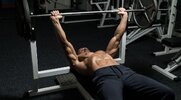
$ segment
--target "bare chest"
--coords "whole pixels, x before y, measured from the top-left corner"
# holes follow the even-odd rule
[[[108,66],[117,64],[117,63],[111,56],[104,52],[95,52],[95,54],[94,54],[90,57],[87,59],[87,64],[91,69],[96,70],[96,69]]]

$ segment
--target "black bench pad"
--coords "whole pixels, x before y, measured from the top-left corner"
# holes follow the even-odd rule
[[[171,38],[166,38],[161,41],[161,43],[171,47],[181,47],[181,37],[173,37]]]

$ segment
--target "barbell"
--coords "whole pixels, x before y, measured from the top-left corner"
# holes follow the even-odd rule
[[[61,13],[59,13],[63,16],[67,16],[80,15],[85,15],[94,14],[107,13],[114,13],[119,11],[115,9],[114,10],[100,11],[89,11],[75,12]],[[37,15],[33,15],[33,13],[29,16],[32,17],[42,17],[51,16],[51,14],[43,14]],[[146,10],[142,9],[136,9],[134,10],[125,10],[128,12],[134,12],[139,11],[137,12],[144,11]]]
[[[142,28],[146,28],[150,27],[153,23],[157,14],[157,11],[162,10],[169,10],[167,9],[158,9],[157,2],[157,0],[133,0],[133,2],[132,9],[126,10],[127,12],[131,12],[133,13],[133,17],[135,22],[138,26]],[[33,32],[32,31],[31,22],[31,18],[42,17],[51,16],[51,14],[44,14],[34,15],[31,11],[30,13],[29,4],[27,0],[16,0],[17,16],[17,25],[18,33],[22,36],[28,39],[32,39],[34,36]],[[116,9],[112,9],[114,10],[98,11],[91,11],[75,12],[71,12],[61,13],[62,16],[66,16],[81,15],[106,13],[115,13],[119,11]]]

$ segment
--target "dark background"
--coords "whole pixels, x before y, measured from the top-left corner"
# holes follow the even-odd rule
[[[16,13],[13,6],[1,6],[4,4],[0,1],[1,7],[0,12],[0,100],[22,100],[26,99],[31,100],[73,100],[71,99],[81,100],[83,99],[77,90],[73,89],[58,92],[35,97],[23,98],[25,93],[32,88],[32,69],[30,49],[29,41],[26,40],[18,35],[16,27],[15,18]],[[176,100],[181,100],[181,95],[180,97],[181,89],[181,81],[176,82],[171,80],[152,69],[150,65],[156,64],[165,67],[166,65],[175,54],[172,54],[161,56],[156,57],[151,54],[154,52],[163,50],[163,46],[158,42],[154,39],[148,36],[145,36],[126,46],[126,61],[124,65],[128,66],[137,72],[152,78],[172,88],[175,92],[176,96]],[[49,19],[50,18],[38,18],[33,20],[36,35],[37,39],[37,46],[38,50],[39,66],[40,70],[53,68],[60,67],[68,65],[68,62],[65,57],[62,47],[57,40],[56,36],[55,31]],[[77,49],[83,46],[88,46],[92,50],[105,49],[106,45],[113,34],[116,27],[109,28],[105,28],[97,29],[97,22],[84,22],[86,23],[63,24],[63,27],[69,39],[75,47]],[[93,88],[89,82],[89,79],[81,78],[80,79],[78,74],[77,77],[82,85],[89,91],[92,96],[96,98],[96,96],[93,92]],[[40,87],[48,86],[56,84],[55,81],[55,77],[49,77],[51,78],[40,79]],[[181,69],[178,68],[172,72],[176,75],[181,76]],[[177,26],[181,21],[177,17]]]

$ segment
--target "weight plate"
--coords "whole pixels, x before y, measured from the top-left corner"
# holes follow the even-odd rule
[[[142,28],[146,28],[150,27],[153,23],[156,17],[158,9],[157,0],[134,0],[133,3],[133,9],[143,9],[146,11],[142,12],[133,12],[133,17],[135,22],[138,26]]]

